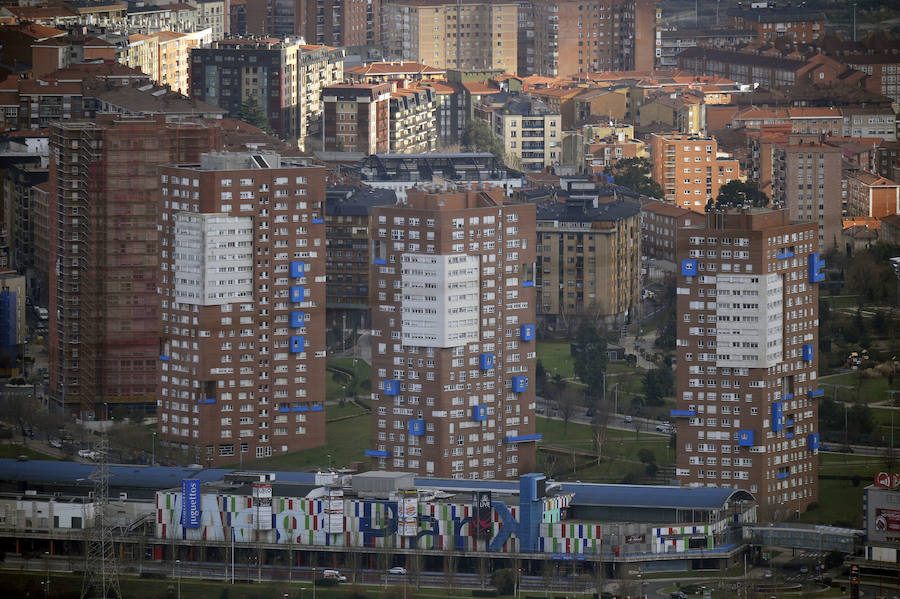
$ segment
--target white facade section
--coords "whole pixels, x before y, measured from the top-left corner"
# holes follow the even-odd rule
[[[223,214],[203,214],[180,212],[174,216],[174,267],[175,299],[182,303],[206,306],[221,305],[253,297],[252,263],[253,223],[251,217],[230,216]]]
[[[444,348],[461,346],[479,340],[480,286],[480,257],[463,254],[444,255],[402,254],[402,300],[401,304],[402,320],[402,338],[404,345]]]
[[[720,275],[716,279],[716,303],[717,317],[716,328],[717,366],[724,367],[767,368],[775,365],[782,360],[783,350],[783,285],[782,276],[778,274],[760,275]]]

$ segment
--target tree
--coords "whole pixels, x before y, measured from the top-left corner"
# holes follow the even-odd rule
[[[588,388],[589,395],[596,398],[602,394],[603,380],[607,364],[606,339],[601,330],[593,323],[582,323],[576,334],[576,340],[571,346],[571,353],[574,360],[574,369],[577,376]]]
[[[665,366],[653,369],[647,372],[644,378],[643,387],[647,406],[659,406],[663,404],[663,398],[673,393],[675,380],[671,368]]]
[[[267,131],[271,130],[267,116],[258,103],[248,100],[241,103],[238,107],[235,113],[236,118],[256,127]]]
[[[488,123],[478,118],[473,118],[467,124],[462,133],[461,141],[464,149],[468,152],[489,152],[501,160],[505,158],[506,152],[503,143],[492,131]]]
[[[515,592],[516,582],[516,572],[510,568],[505,568],[494,571],[491,576],[491,583],[501,595],[511,595]]]
[[[738,180],[733,180],[720,187],[719,193],[715,200],[715,208],[722,208],[736,206],[745,206],[764,207],[769,205],[769,197],[763,192],[759,190],[757,183],[753,182],[745,182]],[[707,211],[710,211],[711,205],[707,203]]]
[[[554,381],[554,386],[559,385],[560,390],[557,394],[558,409],[564,421],[564,432],[567,433],[567,425],[573,414],[576,406],[581,395],[581,392],[565,385],[560,378],[559,382]],[[554,378],[560,377],[557,374]]]
[[[615,183],[628,188],[640,194],[656,198],[663,198],[665,194],[659,183],[650,178],[650,162],[645,158],[626,158],[620,160],[604,169],[604,174],[613,177]]]

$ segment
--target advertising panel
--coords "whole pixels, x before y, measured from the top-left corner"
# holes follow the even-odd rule
[[[181,521],[183,526],[187,528],[196,528],[200,526],[201,514],[200,504],[201,498],[201,481],[197,479],[183,479],[182,484],[182,510]]]
[[[418,498],[416,490],[398,491],[398,535],[408,537],[415,536],[418,531]]]
[[[328,487],[326,499],[324,503],[325,519],[325,528],[327,533],[332,534],[339,534],[344,532],[344,494],[341,488]]]
[[[490,538],[492,534],[492,496],[490,491],[475,491],[473,494],[473,526],[475,538]]]
[[[253,483],[253,504],[256,509],[256,528],[259,530],[270,530],[272,527],[272,485],[264,483]]]
[[[875,526],[875,530],[884,533],[896,533],[900,532],[900,510],[886,509],[876,509]]]

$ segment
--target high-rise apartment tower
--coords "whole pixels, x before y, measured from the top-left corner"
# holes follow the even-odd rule
[[[678,229],[677,326],[677,410],[672,411],[677,423],[677,477],[687,485],[745,488],[755,495],[766,519],[781,519],[805,509],[817,499],[818,400],[824,392],[818,386],[817,350],[818,330],[818,283],[824,279],[815,222],[792,223],[784,210],[754,209],[707,213],[702,223]]]
[[[199,160],[200,154],[215,147],[216,131],[211,127],[189,123],[166,123],[164,118],[128,118],[105,114],[90,122],[54,122],[50,130],[50,172],[48,201],[49,279],[49,341],[50,398],[57,406],[89,418],[105,418],[116,404],[154,405],[156,398],[158,348],[159,222],[157,166],[162,163]]]
[[[535,369],[534,206],[507,204],[503,191],[426,192],[411,189],[404,204],[374,207],[372,213],[373,264],[370,279],[372,315],[373,448],[366,451],[378,468],[409,471],[429,476],[479,479],[514,478],[535,468],[534,376]]]
[[[212,465],[235,462],[239,457],[254,459],[310,448],[324,443],[325,332],[324,169],[290,161],[274,153],[207,153],[196,163],[161,167],[159,177],[161,216],[161,307],[159,355],[158,427],[163,450],[189,456],[198,463]]]

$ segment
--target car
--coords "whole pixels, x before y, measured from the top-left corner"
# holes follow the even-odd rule
[[[769,579],[773,578],[773,574],[771,570],[766,570],[764,573],[764,578]]]
[[[89,449],[82,449],[78,451],[78,456],[82,458],[94,460],[98,456],[97,452]]]
[[[396,575],[406,575],[407,573],[407,569],[403,567],[397,566],[398,567],[393,567],[388,570],[389,574]]]
[[[686,593],[682,591],[677,591],[670,594],[670,599],[688,599],[688,597]]]
[[[336,580],[339,582],[344,582],[347,580],[346,576],[341,575],[338,570],[331,569],[323,570],[323,578]]]
[[[50,446],[56,448],[60,448],[62,447],[62,443],[60,439],[56,438],[51,438],[49,441]]]
[[[800,573],[802,574],[806,574],[810,571],[809,570],[807,566],[802,566],[799,570]]]
[[[663,423],[656,426],[656,431],[664,433],[673,433],[675,430],[674,426],[668,423]]]
[[[631,415],[626,415],[624,419],[625,424],[629,424],[633,422],[633,419]]]

